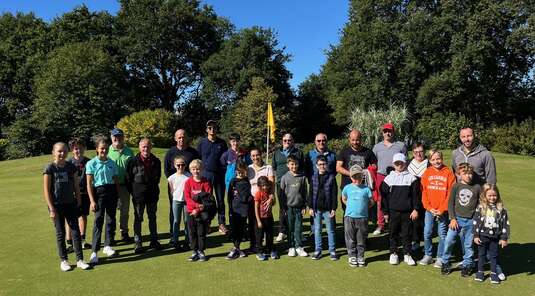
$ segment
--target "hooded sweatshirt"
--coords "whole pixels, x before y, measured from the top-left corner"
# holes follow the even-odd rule
[[[420,181],[406,170],[401,172],[391,171],[389,175],[384,180],[380,187],[382,199],[382,206],[383,212],[387,215],[390,211],[405,212],[409,212],[413,210],[418,210],[421,208],[420,193]]]
[[[422,202],[425,209],[429,211],[433,210],[437,210],[442,213],[448,211],[448,202],[451,190],[456,179],[452,171],[447,166],[443,166],[439,169],[432,167],[427,168],[421,178]]]
[[[307,183],[306,178],[304,174],[300,173],[293,175],[291,171],[288,171],[281,179],[280,184],[281,192],[286,197],[280,200],[287,200],[287,205],[288,207],[304,209],[307,197]]]
[[[457,166],[461,163],[466,162],[470,164],[474,167],[474,178],[473,182],[482,185],[485,183],[496,184],[497,180],[496,173],[495,159],[487,149],[483,145],[478,144],[473,150],[466,154],[464,150],[462,145],[453,151],[452,161],[452,165],[454,172]],[[460,181],[459,177],[456,181]]]

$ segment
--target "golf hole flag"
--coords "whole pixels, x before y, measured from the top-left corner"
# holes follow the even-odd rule
[[[275,140],[275,132],[276,130],[274,118],[272,106],[271,102],[269,100],[268,104],[267,115],[267,120],[268,134],[271,141],[272,142],[276,141]]]

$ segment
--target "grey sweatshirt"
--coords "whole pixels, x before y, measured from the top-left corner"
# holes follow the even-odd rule
[[[466,155],[464,151],[462,145],[453,151],[452,162],[452,166],[455,173],[457,166],[461,163],[466,162],[470,164],[474,167],[474,183],[482,185],[485,183],[496,184],[497,180],[496,173],[495,159],[487,149],[483,146],[479,144]],[[461,181],[458,177],[456,181]]]
[[[456,217],[460,217],[470,219],[473,217],[477,207],[479,203],[480,191],[480,184],[469,185],[459,182],[454,184],[450,193],[449,201],[448,206],[448,211],[449,219],[456,219]]]
[[[282,200],[287,200],[287,205],[288,207],[304,209],[305,208],[307,195],[307,183],[305,175],[300,173],[294,176],[289,170],[287,173],[283,175],[280,182],[281,192],[284,195]]]

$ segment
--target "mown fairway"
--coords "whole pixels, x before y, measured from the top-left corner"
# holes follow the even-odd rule
[[[0,295],[243,295],[468,295],[535,295],[535,220],[533,216],[535,201],[535,158],[501,154],[495,154],[498,170],[498,181],[505,204],[510,213],[512,237],[510,244],[501,254],[501,262],[508,277],[501,285],[491,286],[490,282],[479,283],[470,278],[461,278],[458,270],[447,276],[441,276],[438,269],[428,266],[410,267],[404,264],[395,267],[388,264],[387,237],[369,237],[366,268],[351,269],[347,264],[340,223],[342,214],[338,215],[338,251],[342,256],[340,261],[332,262],[326,257],[314,262],[309,258],[290,258],[284,254],[279,261],[258,262],[254,256],[229,262],[223,258],[231,246],[228,240],[217,233],[212,233],[208,238],[207,254],[210,260],[204,263],[191,263],[186,260],[190,253],[177,253],[168,248],[162,251],[149,251],[141,255],[133,254],[133,245],[118,245],[119,257],[101,260],[101,264],[89,271],[76,270],[66,273],[60,271],[55,242],[54,229],[48,215],[42,195],[42,169],[50,160],[50,156],[0,162],[0,234],[2,241],[0,252]],[[168,243],[168,205],[164,179],[161,183],[162,193],[159,205],[158,225],[162,243]],[[156,153],[162,160],[165,150],[157,149]],[[92,229],[92,218],[90,216],[88,238]],[[75,263],[75,254],[70,254],[71,265]],[[89,260],[90,251],[84,251],[85,260]],[[144,222],[144,234],[149,234]],[[95,152],[89,151],[88,156],[93,156]],[[312,251],[310,241],[307,250]]]

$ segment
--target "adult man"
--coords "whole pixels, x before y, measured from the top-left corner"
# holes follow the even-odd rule
[[[163,248],[158,241],[156,213],[157,209],[157,203],[159,199],[159,185],[161,174],[161,163],[159,159],[151,153],[152,144],[149,138],[142,138],[139,143],[139,153],[128,163],[126,171],[126,182],[129,192],[133,195],[134,215],[134,237],[135,245],[134,252],[138,254],[143,251],[142,247],[141,224],[143,220],[143,215],[146,207],[149,223],[150,239],[150,247],[159,250]]]
[[[376,144],[373,148],[373,152],[377,158],[378,173],[376,182],[379,189],[387,174],[392,170],[393,156],[397,153],[401,153],[405,155],[407,151],[405,144],[399,141],[395,141],[395,130],[392,123],[387,123],[382,126],[383,137],[383,141]],[[373,234],[377,235],[381,233],[384,227],[384,216],[381,207],[381,195],[379,194],[379,199],[377,202],[377,227]]]
[[[280,179],[288,172],[287,157],[291,155],[295,157],[298,161],[298,166],[301,170],[304,166],[305,157],[303,152],[294,146],[293,137],[289,132],[282,137],[282,147],[273,152],[272,167],[275,172],[276,178],[276,189],[279,207],[279,233],[276,239],[277,243],[283,240],[287,232],[287,201],[283,197],[280,186]]]
[[[484,183],[496,184],[497,180],[496,173],[495,159],[489,151],[485,147],[480,144],[475,144],[474,133],[473,128],[467,127],[460,130],[460,139],[462,144],[456,149],[453,151],[452,164],[453,169],[456,173],[456,166],[461,163],[466,162],[472,165],[474,169],[474,182],[481,185],[486,184]]]
[[[362,146],[362,133],[358,130],[352,129],[348,135],[349,146],[339,152],[336,163],[336,171],[341,174],[341,184],[340,189],[342,190],[346,185],[351,183],[350,173],[350,169],[354,164],[366,170],[370,165],[377,163],[377,159],[374,153],[369,148]],[[344,202],[342,204],[343,208],[345,208]]]
[[[189,172],[189,166],[190,162],[194,159],[200,159],[200,156],[196,149],[189,146],[189,142],[186,133],[185,129],[179,129],[175,131],[175,136],[176,146],[171,147],[166,153],[164,160],[164,171],[166,178],[167,178],[176,172],[173,164],[175,156],[182,156],[185,161],[185,169],[188,174]],[[172,201],[173,197],[172,192],[170,192],[168,187],[169,211],[169,225],[170,233],[172,233],[173,223]]]
[[[311,150],[306,154],[305,163],[305,172],[308,179],[310,179],[313,174],[317,173],[318,169],[316,165],[316,160],[317,156],[322,155],[326,158],[327,162],[327,173],[336,175],[337,171],[336,166],[337,161],[335,152],[332,151],[327,148],[327,135],[323,133],[319,133],[315,136],[314,145],[315,143],[315,148]]]
[[[132,240],[128,233],[129,208],[130,204],[130,195],[126,187],[125,180],[125,171],[129,161],[134,157],[133,151],[125,144],[124,137],[124,132],[118,128],[114,128],[111,132],[112,145],[111,146],[108,153],[108,157],[114,161],[118,168],[118,180],[119,186],[117,207],[120,212],[120,218],[119,220],[121,236],[121,240],[125,243],[130,243]],[[114,244],[113,236],[112,238],[112,244]]]
[[[224,202],[225,190],[225,167],[220,161],[222,154],[228,150],[226,142],[217,136],[218,128],[217,122],[214,120],[209,120],[206,124],[207,138],[202,138],[198,145],[197,149],[203,162],[203,167],[202,176],[206,178],[211,184],[216,197],[218,217],[219,229],[220,233],[226,234],[228,231],[225,225],[225,206]]]

